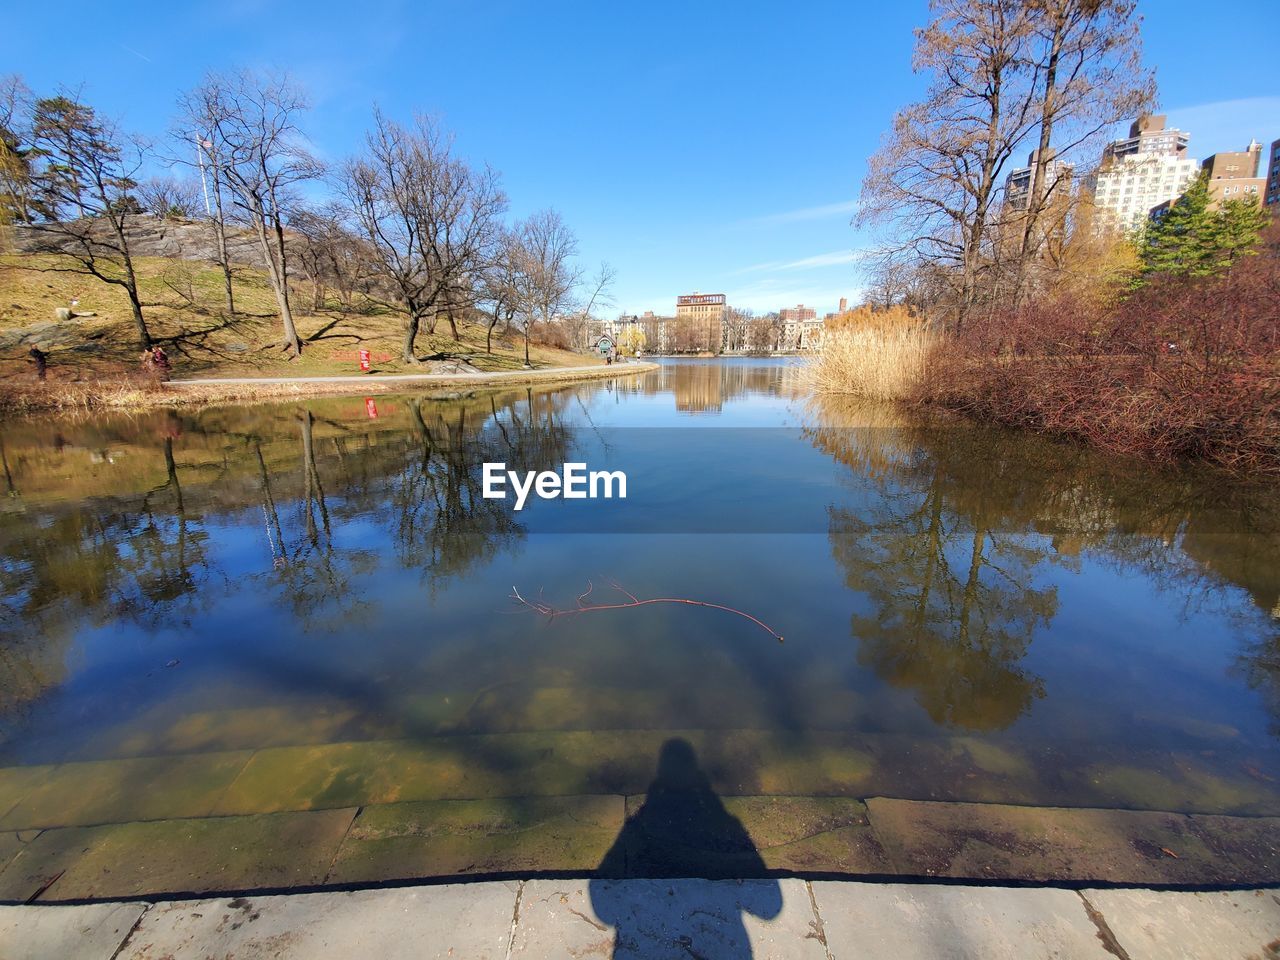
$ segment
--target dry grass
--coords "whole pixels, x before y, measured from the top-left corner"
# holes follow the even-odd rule
[[[805,370],[804,380],[807,386],[820,393],[851,394],[875,400],[903,400],[916,398],[927,372],[931,359],[942,338],[921,320],[902,324],[869,326],[832,332],[825,337],[820,355]]]

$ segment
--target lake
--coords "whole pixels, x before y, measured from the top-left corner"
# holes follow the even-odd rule
[[[666,743],[686,744],[700,780],[760,837],[797,817],[840,818],[868,798],[1251,817],[1280,816],[1280,496],[1209,472],[1125,461],[1042,438],[841,398],[806,398],[793,360],[662,360],[659,371],[567,386],[521,388],[434,399],[409,394],[13,422],[0,426],[5,491],[0,518],[0,827],[23,842],[44,832],[343,811],[332,842],[371,841],[342,874],[315,868],[297,883],[588,868],[611,841],[622,813],[641,803]],[[500,501],[482,498],[481,464],[557,472],[566,461],[627,474],[626,499]],[[817,871],[857,872],[826,847],[797,862]],[[426,853],[368,854],[409,838],[436,845]],[[99,879],[57,891],[68,897],[120,891]],[[288,886],[296,880],[249,870],[247,886]],[[64,862],[47,850],[22,881]]]

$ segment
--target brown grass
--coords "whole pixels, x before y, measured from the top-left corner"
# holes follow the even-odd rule
[[[917,396],[933,355],[939,345],[939,336],[920,319],[897,324],[869,325],[836,330],[825,335],[820,355],[804,369],[804,382],[817,392],[850,394],[876,400],[907,400]]]

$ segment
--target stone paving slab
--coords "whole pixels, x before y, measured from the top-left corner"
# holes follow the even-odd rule
[[[366,807],[357,816],[339,850],[329,874],[328,882],[339,883],[464,875],[470,873],[515,873],[541,870],[591,872],[600,862],[623,826],[624,802],[620,795],[498,800],[412,802]]]
[[[798,740],[754,730],[663,731],[659,730],[620,730],[443,736],[420,740],[387,740],[270,748],[257,751],[218,803],[213,813],[227,815],[391,803],[418,800],[465,799],[535,794],[546,796],[643,793],[653,779],[657,759],[667,739],[682,737],[692,745],[716,792],[727,795],[857,796],[870,786],[876,763],[859,736],[818,732]]]
[[[1128,960],[1201,960],[1274,960],[1280,956],[1280,891],[1272,889],[1223,892],[1160,892],[1138,889],[1083,890],[1083,897],[1102,916]]]
[[[1143,811],[1034,807],[899,800],[872,798],[867,803],[872,826],[899,873],[917,876],[941,876],[962,879],[1012,879],[1042,881],[1098,881],[1135,884],[1269,883],[1280,880],[1280,859],[1259,856],[1239,861],[1223,857],[1190,816]],[[1223,818],[1216,828],[1220,835],[1235,818]]]
[[[839,882],[814,882],[811,889],[832,960],[1037,960],[1041,958],[1078,958],[1082,960],[1117,960],[1098,937],[1099,931],[1077,893],[1065,890]]]
[[[52,765],[24,766],[0,768],[0,819],[4,817],[37,786],[49,778],[56,768]]]
[[[120,898],[174,893],[290,887],[321,884],[356,811],[348,809],[308,813],[127,823],[107,826],[44,831],[21,851],[0,874],[0,899],[24,901],[38,894],[41,901]]]
[[[0,829],[77,826],[143,820],[207,816],[253,754],[249,750],[216,753],[64,763],[40,778],[0,820]]]
[[[1072,891],[1044,888],[785,880],[636,880],[570,879],[439,885],[362,891],[63,907],[0,907],[0,957],[4,960],[305,960],[455,958],[472,960],[582,958],[701,960],[1021,960],[1167,960],[1266,960],[1280,956],[1280,892],[1273,889],[1199,893],[1122,889]]]
[[[409,889],[262,897],[161,904],[149,910],[117,960],[353,960],[372,957],[381,960],[504,960],[507,953],[518,886],[517,882],[426,887]]]
[[[765,870],[880,874],[894,871],[871,828],[864,802],[842,797],[716,797],[708,804],[721,803],[723,814],[688,808],[688,804],[659,803],[646,811],[631,829],[641,828],[645,836],[630,838],[633,845],[644,849],[628,850],[632,876],[689,876],[733,878],[761,876]],[[750,842],[739,847],[725,841],[725,831],[712,822],[728,817],[736,820]],[[628,819],[635,818],[645,807],[646,796],[633,794],[626,801]]]
[[[805,883],[797,880],[694,881],[690,880],[568,881],[547,880],[526,882],[521,892],[518,920],[510,957],[531,960],[554,957],[611,957],[617,960],[670,960],[750,958],[766,960],[827,960]]]
[[[139,903],[105,903],[73,906],[0,906],[0,958],[7,960],[111,960],[148,905]]]

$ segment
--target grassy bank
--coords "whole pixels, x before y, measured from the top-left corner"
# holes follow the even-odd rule
[[[225,316],[220,269],[211,264],[149,256],[136,261],[143,307],[153,335],[170,356],[175,377],[336,375],[359,373],[356,351],[364,348],[372,352],[375,373],[414,373],[421,368],[402,361],[403,314],[366,298],[357,298],[347,310],[332,296],[317,306],[310,286],[301,281],[292,294],[296,323],[305,341],[303,357],[291,360],[280,347],[281,335],[274,297],[262,272],[238,266],[234,286],[236,317]],[[0,257],[0,378],[32,378],[26,352],[31,341],[50,353],[49,374],[52,383],[114,379],[138,369],[138,355],[127,299],[121,289],[84,276],[54,270],[68,265],[62,257],[15,254]],[[421,359],[465,357],[475,368],[486,371],[517,370],[523,366],[523,345],[516,333],[495,336],[492,353],[486,352],[484,327],[462,324],[458,341],[453,339],[443,316],[435,334],[419,333],[416,352]],[[543,345],[530,348],[534,367],[582,365],[596,362],[593,358]],[[79,316],[62,324],[54,320],[55,308],[70,307],[74,298]]]

